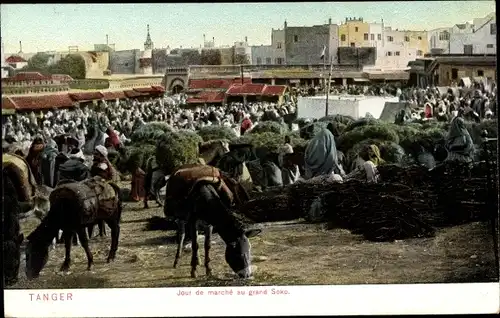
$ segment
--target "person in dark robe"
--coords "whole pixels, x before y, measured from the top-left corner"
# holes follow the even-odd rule
[[[470,135],[465,125],[465,120],[461,117],[455,117],[451,123],[450,129],[446,139],[446,148],[448,152],[448,156],[447,161],[454,161],[471,162],[475,152],[474,144]]]
[[[306,148],[304,157],[305,167],[305,178],[308,179],[318,176],[336,174],[341,176],[345,176],[345,173],[338,161],[338,155],[336,146],[334,136],[328,129],[322,129],[314,138],[310,140]]]
[[[41,161],[41,155],[45,147],[45,143],[41,137],[36,137],[30,147],[26,160],[29,166],[31,171],[33,174],[37,184],[42,184]]]
[[[281,166],[282,166],[279,161],[279,155],[274,153],[267,153],[261,162],[262,168],[261,174],[262,174],[261,178],[262,184],[262,191],[269,187],[283,186],[283,182]]]
[[[485,99],[484,99],[480,90],[475,90],[474,95],[474,97],[471,102],[471,107],[474,112],[480,117],[478,118],[484,118],[485,108]]]
[[[85,180],[90,177],[90,171],[88,167],[84,163],[84,156],[82,150],[75,148],[70,151],[68,160],[60,165],[58,171],[58,177],[59,181],[66,181],[70,180],[75,181],[81,181]]]
[[[41,167],[42,183],[49,187],[54,188],[56,184],[56,173],[57,175],[56,159],[59,153],[57,144],[52,138],[47,143],[44,149],[41,154]]]

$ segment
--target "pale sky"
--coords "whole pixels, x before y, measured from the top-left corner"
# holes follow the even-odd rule
[[[246,35],[251,45],[270,44],[271,28],[282,29],[285,18],[290,26],[309,26],[327,23],[328,19],[332,17],[332,23],[340,24],[347,17],[363,17],[366,22],[379,22],[383,19],[386,26],[402,29],[417,30],[429,30],[441,27],[446,27],[483,17],[495,10],[495,2],[490,0],[486,1],[433,1],[337,3],[333,2],[273,3],[243,3],[135,4],[1,4],[1,36],[7,53],[19,52],[19,41],[22,41],[24,53],[53,50],[61,51],[72,45],[78,45],[80,50],[93,50],[93,44],[105,43],[107,33],[110,43],[116,43],[116,50],[131,49],[142,49],[146,36],[146,25],[150,23],[150,31],[155,47],[199,47],[203,41],[203,33],[209,40],[214,36],[216,45],[231,45],[236,41],[243,41]]]

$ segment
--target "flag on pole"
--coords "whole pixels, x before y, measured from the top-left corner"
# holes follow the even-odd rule
[[[322,61],[325,57],[326,51],[326,46],[325,44],[321,54],[320,58]]]

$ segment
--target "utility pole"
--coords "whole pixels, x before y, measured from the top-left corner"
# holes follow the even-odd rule
[[[241,85],[245,84],[244,83],[244,77],[243,66],[244,65],[240,64],[240,71]]]
[[[328,116],[329,110],[329,96],[331,84],[332,71],[333,67],[332,59],[330,59],[330,67],[328,77],[327,87],[326,96],[325,112],[325,116]]]

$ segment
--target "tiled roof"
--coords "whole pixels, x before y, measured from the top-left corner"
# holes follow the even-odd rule
[[[196,103],[222,103],[224,99],[226,93],[222,92],[206,91],[205,92],[201,92],[194,96],[187,99],[187,103],[189,104]]]
[[[252,84],[248,83],[243,85],[239,84],[235,84],[230,87],[227,91],[226,94],[231,95],[262,95],[262,93],[266,85],[264,84]]]
[[[60,81],[71,81],[75,80],[70,76],[65,74],[54,74],[51,76],[53,80]]]
[[[26,60],[21,57],[17,55],[13,55],[9,57],[5,60],[5,62],[10,63],[16,63],[27,62]]]
[[[266,85],[262,93],[262,95],[267,96],[279,96],[283,95],[286,89],[286,86],[284,85]]]
[[[72,100],[77,101],[89,101],[98,100],[102,99],[103,96],[102,93],[93,91],[95,92],[88,92],[70,93],[69,95]]]
[[[47,80],[51,80],[51,76],[45,76],[38,72],[20,72],[7,80],[11,81],[28,81]]]
[[[2,106],[1,104],[2,109],[14,109],[16,108],[14,102],[8,97],[2,97]]]
[[[27,110],[47,110],[55,108],[65,108],[74,106],[74,102],[69,96],[69,94],[54,94],[52,95],[30,96],[11,96],[10,98],[14,103],[16,110],[26,111]]]
[[[107,92],[102,92],[103,98],[103,100],[114,100],[118,98],[119,99],[125,99],[126,97],[123,91],[105,91]]]

